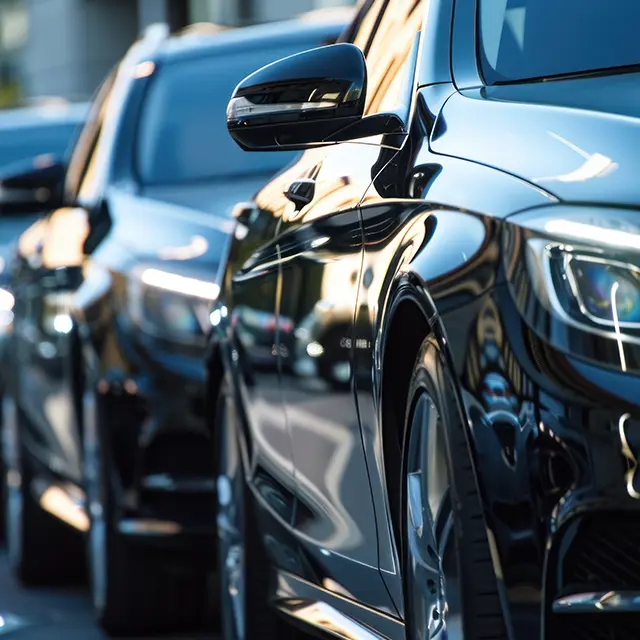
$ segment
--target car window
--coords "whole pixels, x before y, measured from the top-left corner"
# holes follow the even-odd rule
[[[352,43],[359,47],[366,56],[368,52],[373,35],[380,21],[390,0],[370,0],[362,5],[356,18],[357,28],[352,35]]]
[[[251,50],[170,62],[159,67],[150,87],[142,110],[137,145],[137,170],[140,181],[147,185],[182,183],[207,179],[218,179],[253,173],[275,173],[296,156],[294,152],[272,153],[244,153],[228,134],[226,127],[226,110],[229,99],[236,85],[247,75],[259,68],[276,60],[298,52],[299,48],[279,47],[262,50]]]
[[[68,168],[65,189],[70,201],[75,201],[77,195],[88,170],[99,139],[115,80],[116,74],[114,70],[105,80],[98,90],[95,97],[86,122],[73,149]]]
[[[368,75],[368,84],[365,115],[395,110],[401,106],[406,97],[404,90],[407,80],[407,75],[413,68],[413,56],[416,52],[417,39],[429,0],[392,0],[383,8],[384,12],[371,41],[366,55]]]
[[[635,0],[545,0],[480,0],[479,15],[480,62],[485,81],[490,83],[538,78],[640,64],[640,51],[637,32],[640,21],[640,3]]]
[[[16,127],[12,129],[4,129],[0,131],[0,170],[14,164],[34,158],[41,155],[51,154],[61,158],[65,157],[76,132],[81,124],[70,122],[65,123]]]

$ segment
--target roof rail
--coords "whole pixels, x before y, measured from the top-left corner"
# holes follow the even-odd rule
[[[234,28],[231,26],[223,25],[211,22],[198,22],[187,25],[177,32],[178,35],[205,35],[216,34],[220,32],[229,30]]]
[[[166,23],[158,22],[156,23],[152,23],[145,27],[141,35],[142,40],[151,44],[160,43],[170,36],[170,26]]]

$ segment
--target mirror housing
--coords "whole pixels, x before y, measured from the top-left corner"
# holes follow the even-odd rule
[[[0,215],[6,215],[26,213],[35,213],[60,207],[63,203],[64,184],[66,173],[66,162],[52,156],[39,156],[24,162],[13,165],[0,174]]]
[[[298,150],[368,136],[398,131],[399,118],[393,114],[384,114],[363,118],[366,97],[367,77],[366,63],[361,50],[353,44],[339,43],[302,52],[269,64],[247,77],[236,88],[227,107],[227,126],[231,136],[241,148],[247,151]]]

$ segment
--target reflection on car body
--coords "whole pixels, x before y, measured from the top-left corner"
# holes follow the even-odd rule
[[[14,572],[24,584],[63,579],[80,571],[86,550],[93,603],[101,625],[114,636],[187,629],[201,624],[209,607],[207,586],[213,563],[215,481],[210,427],[204,408],[206,386],[204,360],[234,223],[233,208],[295,157],[295,152],[245,156],[226,135],[224,120],[227,97],[237,82],[256,65],[336,40],[344,26],[344,17],[306,22],[299,20],[242,29],[195,29],[173,36],[154,28],[136,42],[99,89],[65,174],[65,201],[22,235],[11,279],[17,299],[11,353],[14,375],[6,405],[11,418],[7,430],[14,438],[6,475],[9,555]]]
[[[305,149],[302,157],[258,192],[239,241],[232,242],[219,302],[232,318],[236,309],[255,309],[293,322],[293,353],[288,332],[276,330],[268,340],[278,366],[250,377],[246,336],[222,318],[215,328],[210,363],[211,394],[217,398],[218,482],[229,494],[218,506],[224,638],[303,637],[294,623],[349,638],[577,639],[640,637],[637,606],[640,589],[640,560],[635,542],[640,525],[637,478],[640,273],[638,265],[640,192],[636,175],[639,122],[634,25],[640,9],[630,2],[458,1],[375,0],[362,4],[348,42],[283,60],[248,76],[232,94],[226,119],[231,136],[246,150]]]

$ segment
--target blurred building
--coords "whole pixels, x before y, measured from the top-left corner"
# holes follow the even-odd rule
[[[154,22],[167,22],[173,31],[193,22],[212,22],[233,26],[289,18],[310,10],[354,4],[356,0],[0,0],[0,108],[46,96],[59,96],[72,100],[88,99],[102,79],[145,27]]]

